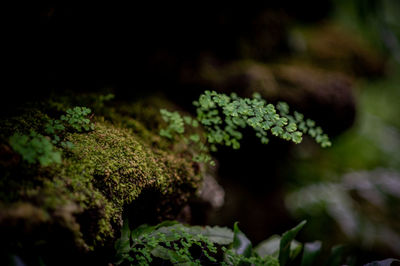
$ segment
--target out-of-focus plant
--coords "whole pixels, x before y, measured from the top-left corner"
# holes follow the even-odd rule
[[[361,0],[349,1],[344,0],[335,2],[340,16],[352,17],[352,24],[359,24],[359,30],[363,31],[370,39],[383,46],[392,56],[400,64],[400,16],[399,18],[400,10],[400,1],[396,0]],[[345,18],[347,21],[349,18]]]
[[[31,164],[38,163],[42,166],[47,166],[53,163],[61,163],[61,152],[56,149],[49,138],[32,131],[29,135],[22,135],[17,133],[10,137],[10,144],[14,151],[15,151],[21,155],[23,160]]]
[[[157,263],[164,263],[167,261],[173,264],[186,265],[203,265],[208,263],[220,265],[267,265],[274,266],[285,265],[299,255],[303,245],[293,239],[306,223],[304,222],[280,236],[276,236],[261,243],[257,247],[253,248],[251,242],[235,223],[233,230],[223,227],[213,226],[215,227],[187,226],[171,221],[167,221],[155,226],[142,225],[131,232],[128,226],[127,222],[125,222],[121,232],[121,237],[116,243],[117,259],[116,264],[122,264],[128,262],[132,264],[145,265],[152,265]],[[314,250],[307,249],[303,255],[310,263],[315,260],[310,254],[320,250],[312,249]]]
[[[158,265],[168,263],[176,265],[239,265],[248,266],[252,265],[281,266],[296,264],[303,266],[321,265],[320,263],[326,261],[324,265],[337,266],[348,260],[345,253],[346,247],[342,245],[334,246],[326,258],[321,258],[322,253],[322,243],[318,241],[302,244],[294,239],[305,224],[305,220],[280,236],[274,235],[260,243],[254,248],[251,242],[235,222],[233,230],[225,227],[195,226],[188,226],[172,221],[166,221],[155,226],[142,225],[131,231],[126,220],[121,231],[121,237],[115,242],[116,256],[116,265],[123,265],[127,264],[136,265]],[[400,262],[395,259],[373,262],[367,265],[389,265],[393,262]]]
[[[341,182],[322,182],[304,187],[288,195],[286,199],[286,203],[289,210],[296,216],[307,218],[311,220],[323,220],[322,216],[328,215],[337,223],[346,237],[352,241],[367,247],[375,245],[382,245],[400,255],[400,208],[400,175],[396,172],[380,169],[373,171],[354,172],[344,175]],[[323,235],[327,232],[321,232]]]
[[[73,148],[73,143],[66,141],[60,141],[62,137],[66,130],[71,129],[78,132],[86,132],[94,129],[94,125],[87,116],[91,113],[91,109],[86,107],[78,107],[78,106],[67,110],[65,115],[61,115],[59,119],[50,119],[45,126],[45,132],[52,136],[52,144],[61,144],[61,147],[69,149]]]
[[[114,99],[115,97],[116,96],[112,93],[106,93],[104,94],[96,95],[88,98],[92,99],[91,100],[88,105],[92,107],[93,110],[97,113],[107,112],[107,103]]]
[[[91,109],[86,107],[81,107],[77,106],[66,111],[66,115],[61,115],[60,120],[65,121],[66,125],[71,127],[75,130],[79,132],[89,131],[94,129],[94,125],[87,116],[91,113]]]

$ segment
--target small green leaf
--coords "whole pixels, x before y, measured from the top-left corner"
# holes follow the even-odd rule
[[[130,248],[130,241],[129,236],[130,238],[130,232],[129,225],[127,220],[124,220],[123,225],[123,226],[121,229],[121,237],[116,241],[115,245],[115,249],[116,249],[118,253],[125,253],[129,252]]]
[[[305,122],[303,120],[298,126],[299,129],[304,133],[306,133],[308,129]]]
[[[165,129],[161,129],[159,133],[160,135],[161,136],[166,137],[170,139],[172,139],[172,135],[166,130]]]
[[[287,103],[283,102],[278,102],[277,107],[278,110],[283,114],[288,114],[289,112],[289,107]]]
[[[180,224],[176,221],[171,220],[168,220],[164,221],[160,223],[153,227],[156,229],[158,229],[162,227],[166,227],[175,225]]]
[[[138,239],[141,236],[147,233],[154,231],[155,227],[154,226],[150,226],[146,224],[143,224],[133,230],[132,229],[131,236],[132,240]]]
[[[267,137],[261,137],[261,143],[264,144],[268,144],[269,140]]]
[[[232,246],[235,253],[241,255],[245,257],[250,257],[252,253],[252,245],[250,241],[243,232],[241,232],[238,226],[238,222],[237,221],[234,225],[234,231],[233,246]]]
[[[200,140],[200,136],[197,134],[193,134],[191,135],[190,135],[189,139],[193,141],[194,142],[199,142]]]
[[[267,113],[271,115],[276,113],[275,107],[271,104],[268,104],[266,107],[266,109]]]
[[[274,235],[269,238],[263,241],[255,248],[255,252],[262,258],[268,255],[274,257],[274,258],[278,258],[279,254],[281,237],[277,235]],[[290,259],[293,260],[298,256],[302,249],[302,245],[299,241],[293,240],[290,245]]]
[[[278,258],[279,252],[279,246],[281,238],[279,235],[274,235],[258,244],[255,248],[255,252],[261,257],[263,258],[268,255]]]
[[[297,144],[301,143],[302,139],[302,133],[298,131],[291,134],[292,138],[292,141],[296,143]]]
[[[304,117],[304,115],[295,111],[294,114],[296,121],[299,122],[303,121]]]
[[[290,260],[293,261],[301,252],[303,248],[303,244],[295,240],[294,239],[291,243],[290,248]]]
[[[279,261],[280,265],[283,266],[289,261],[290,257],[290,250],[292,239],[293,241],[299,231],[303,228],[306,223],[306,221],[302,221],[302,222],[292,229],[288,231],[283,234],[280,242]]]
[[[151,254],[155,257],[161,258],[161,259],[165,260],[170,261],[175,257],[177,256],[176,252],[174,252],[174,251],[161,246],[158,246],[151,250]]]
[[[311,130],[310,128],[308,132],[311,137],[315,138],[316,137],[316,133],[315,129],[311,128]]]
[[[297,127],[295,123],[290,123],[286,126],[286,130],[291,133],[292,132],[296,131],[297,129]]]
[[[272,128],[271,131],[273,135],[278,136],[282,134],[284,132],[282,128],[278,126],[276,126]]]
[[[288,121],[288,119],[284,117],[280,118],[279,118],[276,123],[277,126],[282,127],[286,125],[287,125]]]
[[[207,226],[205,228],[200,229],[200,234],[206,237],[213,243],[220,245],[228,245],[232,243],[233,242],[234,234],[231,230],[225,227],[213,226],[214,227]],[[193,226],[191,228],[190,226],[188,232],[192,234],[194,233],[190,230],[192,230]]]
[[[310,127],[310,128],[315,126],[315,122],[313,120],[309,119],[307,119],[306,122],[307,126]]]
[[[192,126],[196,128],[197,126],[198,128],[198,121],[195,119],[193,119],[192,122]]]
[[[254,94],[253,92],[253,98],[256,99],[261,99],[261,95],[259,93],[255,92]]]
[[[312,266],[316,258],[320,253],[321,251],[322,244],[320,241],[316,241],[311,243],[306,243],[304,246],[303,256],[302,257],[301,266]]]
[[[235,149],[239,149],[240,148],[240,144],[236,139],[232,139],[232,148]]]
[[[184,116],[183,119],[186,124],[190,125],[192,122],[192,118],[189,116]]]
[[[292,135],[290,133],[286,132],[285,131],[282,135],[282,138],[286,140],[291,140],[292,139]]]

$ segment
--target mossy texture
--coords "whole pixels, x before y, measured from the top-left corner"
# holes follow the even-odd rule
[[[183,152],[185,143],[165,141],[158,136],[159,117],[153,121],[152,128],[149,128],[149,123],[142,124],[138,119],[134,119],[135,105],[121,104],[114,108],[108,108],[106,117],[96,115],[93,119],[95,126],[94,131],[82,133],[66,132],[64,139],[73,143],[74,148],[63,150],[63,163],[44,167],[29,165],[21,160],[5,143],[2,147],[2,152],[6,151],[15,159],[1,166],[2,179],[0,183],[0,202],[2,206],[0,210],[0,224],[3,229],[8,228],[16,232],[21,224],[25,233],[20,236],[25,237],[43,226],[48,228],[61,227],[70,232],[75,246],[84,250],[92,250],[111,242],[122,223],[122,218],[125,209],[131,205],[142,195],[143,191],[151,191],[164,201],[164,206],[171,205],[181,206],[196,190],[201,181],[201,177],[198,165],[192,161],[190,152]],[[3,140],[11,128],[18,131],[23,127],[40,129],[37,117],[29,123],[29,116],[21,114],[19,121],[18,117],[1,122],[9,127],[2,134]],[[149,108],[150,116],[155,116],[158,111],[156,106]],[[158,212],[164,215],[168,212],[159,207],[149,212]],[[48,115],[41,113],[44,121]],[[26,210],[36,215],[26,215]],[[138,114],[138,118],[149,115]],[[8,235],[13,238],[12,233]],[[44,241],[48,240],[45,236]]]

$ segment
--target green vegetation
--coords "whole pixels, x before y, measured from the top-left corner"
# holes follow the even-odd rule
[[[28,135],[22,135],[17,133],[10,137],[10,145],[15,151],[21,155],[23,160],[31,164],[38,163],[43,166],[47,166],[53,163],[61,163],[61,152],[54,147],[49,139],[33,131]]]
[[[0,262],[6,256],[17,265],[100,264],[135,265],[302,265],[360,265],[373,258],[396,257],[400,254],[400,116],[400,72],[392,72],[391,60],[400,62],[400,0],[339,1],[313,1],[313,11],[302,2],[267,5],[233,5],[211,8],[206,4],[179,13],[174,6],[159,12],[150,5],[143,6],[143,16],[111,9],[102,11],[108,19],[90,18],[93,8],[41,8],[34,13],[40,16],[40,25],[34,27],[35,42],[31,44],[45,66],[34,70],[27,66],[28,75],[18,70],[13,96],[4,95],[0,123],[0,229],[1,241]],[[165,102],[157,93],[166,93],[169,97],[190,98],[202,88],[218,88],[219,92],[205,91],[194,103],[193,116],[184,113],[180,107]],[[87,38],[79,38],[89,29],[93,38],[99,31],[108,54],[85,53]],[[335,138],[333,149],[319,149],[332,146],[330,139],[314,121],[293,110],[293,106],[316,118]],[[291,222],[305,220],[282,235],[274,235],[258,243],[263,238]],[[382,55],[359,37],[361,29],[386,54]],[[117,38],[133,30],[141,42],[137,45]],[[365,264],[369,266],[398,264],[400,260],[389,259]],[[185,225],[170,218],[197,224],[223,224],[231,227]],[[210,154],[218,151],[219,167],[208,167],[215,164]],[[127,67],[117,63],[121,57],[131,64]],[[104,88],[115,86],[116,97]],[[185,21],[185,27],[175,27],[178,21]],[[396,79],[382,81],[386,74]],[[51,50],[45,43],[49,34]],[[271,142],[267,149],[259,145]],[[109,46],[116,42],[118,51]],[[148,27],[147,21],[159,26]],[[76,13],[79,18],[70,20]]]
[[[76,107],[66,110],[66,115],[61,115],[59,120],[55,120],[51,119],[48,122],[45,126],[45,130],[47,134],[54,135],[56,136],[67,129],[72,129],[69,131],[83,132],[87,132],[94,129],[94,125],[87,116],[92,112],[90,108],[76,106]]]
[[[60,141],[65,133],[64,131],[69,129],[69,131],[74,132],[86,132],[94,130],[94,125],[87,116],[91,113],[91,109],[84,107],[77,107],[79,106],[66,110],[66,115],[61,115],[59,120],[50,119],[45,128],[46,133],[53,136],[52,144],[60,144],[60,146],[67,149],[71,149],[74,147],[72,143],[68,141]]]
[[[305,222],[303,222],[293,229],[286,232],[276,243],[276,238],[265,241],[253,249],[250,241],[246,236],[238,227],[236,222],[233,231],[227,228],[215,226],[214,227],[188,226],[172,221],[167,221],[155,226],[142,225],[131,232],[126,220],[121,233],[121,238],[116,242],[115,246],[117,253],[117,264],[128,262],[132,264],[147,265],[168,261],[174,264],[197,265],[203,265],[209,263],[221,265],[286,265],[288,261],[295,259],[300,253],[302,245],[296,241],[296,244],[291,244],[300,229],[304,226]]]
[[[322,242],[318,241],[303,244],[295,240],[296,236],[305,225],[306,221],[300,223],[280,236],[274,235],[263,241],[253,248],[252,243],[240,229],[235,222],[233,230],[225,227],[213,226],[189,226],[173,221],[166,221],[154,226],[142,225],[131,231],[126,219],[121,231],[121,237],[115,242],[116,256],[115,264],[120,265],[160,265],[168,262],[174,265],[207,265],[211,264],[220,265],[246,265],[282,266],[294,263],[303,266],[321,265]],[[323,264],[337,266],[348,260],[346,256],[346,246],[339,245],[332,248],[328,257]],[[400,262],[394,258],[372,262],[367,265],[389,265],[393,262]]]
[[[268,134],[296,143],[301,143],[303,134],[307,134],[313,138],[323,147],[330,147],[331,143],[327,135],[323,133],[322,129],[316,126],[314,121],[310,119],[304,120],[304,116],[300,113],[294,112],[292,116],[289,111],[289,106],[283,102],[279,102],[275,107],[272,103],[267,103],[260,95],[255,94],[252,99],[248,98],[241,98],[234,94],[228,95],[211,91],[207,91],[199,97],[199,100],[193,103],[196,107],[197,115],[196,119],[186,116],[182,117],[178,112],[171,112],[161,108],[160,112],[164,120],[168,123],[167,127],[160,130],[160,135],[172,139],[177,135],[182,135],[185,131],[185,124],[189,126],[196,127],[200,124],[205,128],[205,132],[201,137],[197,134],[190,135],[189,139],[185,139],[186,142],[198,143],[201,151],[208,151],[208,145],[212,151],[217,151],[217,145],[231,146],[234,149],[239,149],[242,136],[240,129],[248,127],[252,128],[256,132],[256,136],[265,144],[269,143]],[[208,162],[212,159],[204,154],[200,154],[193,158],[196,161]]]
[[[67,114],[60,117],[61,120],[66,122],[68,125],[74,129],[79,132],[89,131],[94,129],[94,126],[86,116],[90,114],[91,113],[91,109],[84,107],[75,107],[72,109],[68,109],[66,112]]]
[[[20,154],[22,158],[30,164],[36,162],[45,167],[33,168],[28,165],[23,175],[15,168],[3,168],[5,174],[0,183],[0,195],[1,215],[14,223],[22,224],[30,232],[40,231],[42,226],[71,232],[72,239],[63,239],[69,243],[73,241],[75,247],[85,250],[93,250],[112,241],[115,230],[119,230],[122,219],[123,208],[131,204],[146,191],[151,191],[151,197],[158,197],[157,206],[149,206],[149,212],[156,213],[161,217],[167,217],[177,210],[166,205],[182,206],[190,196],[194,194],[201,181],[201,170],[195,168],[190,154],[183,153],[181,149],[164,145],[165,141],[139,121],[132,118],[132,113],[125,114],[124,109],[136,112],[134,105],[120,105],[116,108],[108,108],[107,117],[95,116],[89,118],[91,110],[85,107],[68,108],[72,104],[65,99],[63,104],[49,104],[42,109],[35,107],[35,113],[29,108],[21,110],[18,115],[0,122],[10,130],[1,133],[4,140],[8,140],[11,147],[10,152]],[[20,245],[30,248],[30,240],[8,239],[10,247]],[[28,217],[20,216],[26,208],[38,213],[39,218],[37,222]],[[67,109],[66,114],[61,115],[59,119],[51,119],[46,113],[60,112],[63,108]],[[150,113],[157,114],[158,120],[162,121],[157,107],[145,109]],[[34,131],[31,135],[23,134],[27,128]],[[9,131],[22,132],[10,137]],[[44,236],[43,243],[53,243]]]
[[[399,69],[397,65],[392,74],[384,80],[363,80],[358,83],[358,89],[363,92],[359,95],[358,106],[359,115],[353,128],[335,138],[335,144],[330,150],[307,150],[299,146],[294,149],[292,167],[286,174],[289,178],[287,185],[286,205],[288,209],[296,219],[308,219],[311,230],[306,229],[304,233],[310,238],[318,238],[326,242],[336,243],[345,242],[366,249],[380,249],[390,250],[396,254],[400,252],[399,230],[400,226],[399,191],[400,177],[398,173],[400,169],[400,148],[399,135],[400,131],[399,114]],[[382,237],[383,232],[390,232],[391,238]],[[340,212],[336,211],[340,205]]]
[[[56,120],[50,119],[43,130],[53,138],[46,137],[32,130],[31,131],[30,135],[23,135],[16,133],[12,136],[10,138],[9,142],[14,151],[20,154],[24,160],[31,164],[37,163],[39,162],[41,166],[48,166],[53,163],[61,163],[61,153],[54,145],[60,144],[61,147],[68,149],[73,149],[73,144],[68,141],[61,141],[61,139],[65,134],[66,129],[71,128],[71,129],[79,132],[93,130],[95,125],[86,117],[92,112],[89,108],[83,107],[74,107],[73,109],[69,109],[66,111],[66,115],[61,115],[60,120]]]
[[[108,123],[98,121],[96,125],[96,130],[86,134],[72,133],[65,138],[74,144],[74,149],[70,151],[70,156],[67,160],[67,167],[63,169],[63,177],[70,180],[74,191],[79,192],[79,197],[75,199],[87,209],[96,210],[99,214],[98,225],[93,228],[100,235],[94,236],[96,242],[102,243],[104,239],[114,234],[112,224],[120,222],[124,206],[133,202],[141,193],[145,189],[151,188],[165,197],[178,193],[184,196],[197,186],[198,179],[191,166],[185,159],[172,156],[161,150],[151,149],[128,130],[115,127]],[[186,186],[187,191],[182,191],[180,186]]]

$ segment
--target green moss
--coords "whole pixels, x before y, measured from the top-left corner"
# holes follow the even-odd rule
[[[93,131],[81,133],[66,133],[65,140],[73,143],[74,149],[63,150],[63,160],[61,164],[44,167],[37,165],[29,165],[22,161],[12,167],[6,166],[0,169],[6,178],[0,182],[1,202],[8,207],[0,211],[0,225],[10,212],[4,211],[17,202],[24,202],[38,208],[50,218],[44,221],[48,224],[58,224],[72,232],[75,245],[86,250],[91,250],[110,242],[121,225],[124,209],[134,203],[145,190],[155,191],[160,199],[167,201],[169,205],[178,205],[184,203],[190,195],[194,194],[201,180],[198,167],[191,159],[192,155],[187,151],[184,143],[179,141],[174,143],[163,140],[158,135],[158,123],[144,125],[134,117],[143,117],[143,113],[136,116],[127,103],[121,108],[109,108],[107,117],[94,116],[95,127]],[[48,116],[38,110],[34,120],[30,120],[26,115],[22,115],[23,122],[16,117],[4,123],[20,132],[21,124],[28,128],[31,126],[40,132],[40,124],[34,121],[46,121]],[[157,106],[150,113],[159,116]],[[12,218],[16,223],[22,219],[16,216]],[[152,121],[163,121],[159,118]]]
[[[66,166],[63,170],[63,176],[72,177],[71,182],[74,191],[79,191],[87,197],[85,190],[90,186],[90,191],[95,190],[100,191],[106,198],[95,195],[95,198],[89,200],[91,205],[93,201],[96,206],[85,206],[97,208],[99,204],[104,203],[106,217],[98,222],[103,226],[99,230],[101,234],[112,234],[111,222],[120,223],[123,207],[131,203],[138,197],[144,188],[150,187],[155,188],[163,194],[174,193],[174,186],[181,182],[188,183],[195,189],[199,180],[195,175],[190,162],[183,158],[178,158],[162,150],[153,150],[144,144],[127,129],[118,128],[106,122],[97,122],[95,131],[88,134],[72,134],[67,137],[75,146],[70,157],[66,161]],[[82,204],[88,204],[86,200],[82,200]]]
[[[11,116],[6,119],[0,119],[0,127],[1,129],[0,134],[0,138],[4,141],[12,135],[17,132],[23,134],[29,134],[31,130],[40,133],[44,130],[44,125],[47,121],[48,117],[41,111],[35,107],[28,107],[15,113]]]

